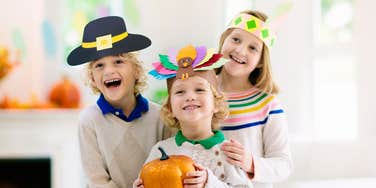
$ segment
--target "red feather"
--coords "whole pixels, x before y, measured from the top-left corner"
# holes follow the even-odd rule
[[[206,62],[196,67],[193,68],[195,69],[203,67],[210,66],[214,63],[218,61],[223,55],[221,54],[213,54],[213,56]]]

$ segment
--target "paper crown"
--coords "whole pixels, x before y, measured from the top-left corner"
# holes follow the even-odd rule
[[[276,37],[275,33],[271,31],[269,26],[267,23],[252,15],[244,13],[241,13],[234,17],[234,18],[230,23],[227,29],[232,28],[239,28],[249,32],[250,33],[254,35],[264,42],[264,44],[269,47],[268,48],[272,47],[275,41]]]
[[[204,46],[194,47],[190,45],[182,48],[178,51],[174,50],[169,51],[168,55],[159,54],[160,62],[156,62],[151,65],[155,68],[148,73],[156,78],[161,80],[175,77],[178,79],[185,79],[195,74],[195,71],[206,70],[212,70],[220,67],[225,64],[226,60],[222,58],[222,54],[215,53],[215,49],[208,49]]]

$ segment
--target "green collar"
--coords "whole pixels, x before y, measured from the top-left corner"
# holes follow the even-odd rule
[[[190,140],[188,139],[183,135],[181,130],[179,130],[176,135],[175,137],[175,141],[178,146],[181,146],[185,141],[189,142],[193,144],[201,144],[205,149],[209,149],[213,147],[213,146],[223,142],[225,138],[224,137],[223,133],[219,130],[215,130],[213,131],[214,135],[209,138],[202,140]]]

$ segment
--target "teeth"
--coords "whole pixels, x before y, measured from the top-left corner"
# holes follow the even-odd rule
[[[232,56],[232,59],[239,63],[244,64],[246,63],[240,59],[236,58],[237,57]]]
[[[182,109],[185,110],[193,110],[197,108],[199,108],[199,106],[195,105],[189,105],[191,106],[187,106]]]
[[[113,79],[111,80],[106,80],[105,83],[106,84],[117,81],[120,81],[120,79]]]

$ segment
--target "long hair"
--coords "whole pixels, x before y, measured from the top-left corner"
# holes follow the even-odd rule
[[[279,90],[278,87],[272,78],[272,73],[271,69],[270,56],[268,47],[264,44],[263,45],[262,54],[259,62],[257,66],[250,74],[248,78],[249,82],[254,86],[267,93],[276,94],[277,94]],[[247,10],[245,11],[240,12],[242,13],[249,14],[254,16],[265,22],[267,20],[267,16],[263,13],[258,11]],[[231,33],[231,32],[235,29],[231,28],[223,32],[220,38],[219,45],[219,54],[222,50],[222,48],[225,40]],[[222,71],[222,67],[215,70],[218,75]]]

